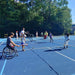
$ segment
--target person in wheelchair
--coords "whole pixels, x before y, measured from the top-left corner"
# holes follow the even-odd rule
[[[14,50],[15,50],[15,46],[19,47],[19,45],[15,44],[12,40],[13,35],[14,37],[14,33],[12,32],[10,32],[7,39],[7,44],[6,44],[9,49]]]

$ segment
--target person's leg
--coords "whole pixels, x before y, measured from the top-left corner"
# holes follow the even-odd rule
[[[51,37],[50,39],[50,44],[51,42]]]
[[[53,42],[53,37],[52,39],[52,44]]]
[[[24,45],[22,45],[22,51],[26,51],[24,49]]]
[[[66,47],[66,42],[65,40],[64,47],[65,49]]]
[[[51,36],[51,41],[53,44],[53,40]]]
[[[10,49],[13,50],[15,50],[15,48],[10,46],[6,46]]]
[[[68,48],[68,42],[70,41],[66,41],[66,48]]]
[[[50,38],[50,44],[51,42],[51,36]]]

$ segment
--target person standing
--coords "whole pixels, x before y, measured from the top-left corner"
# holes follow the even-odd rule
[[[36,33],[36,37],[38,37],[38,30]]]
[[[46,39],[48,36],[48,32],[46,30]]]
[[[45,40],[48,36],[48,32],[46,30],[44,34],[44,38]]]
[[[49,35],[50,39],[50,42],[53,42],[53,37],[51,31]]]
[[[18,39],[18,31],[16,31],[16,39]]]
[[[24,26],[20,33],[20,37],[22,34],[25,34],[25,29]]]
[[[41,37],[43,37],[43,32],[41,32]]]
[[[68,32],[65,36],[65,39],[64,48],[68,48],[69,37],[69,33]]]
[[[21,36],[21,39],[22,51],[26,51],[24,50],[25,46],[25,45],[29,45],[24,42],[26,42],[25,37],[25,35],[23,33]]]
[[[25,43],[26,41],[25,37],[26,39],[26,34],[24,26],[21,32],[20,31],[21,43],[22,47],[22,51],[26,51],[24,49],[25,45],[29,45]]]

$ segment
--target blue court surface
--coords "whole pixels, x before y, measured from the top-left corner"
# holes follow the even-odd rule
[[[69,47],[70,48],[64,49],[63,50],[64,40],[64,36],[56,36],[54,37],[54,41],[55,42],[51,43],[50,42],[49,36],[47,39],[43,39],[43,37],[37,37],[39,38],[33,37],[35,38],[26,38],[26,43],[28,43],[28,46],[25,46],[25,51],[22,51],[21,45],[20,47],[16,47],[18,51],[18,56],[16,56],[13,58],[8,60],[6,59],[0,59],[0,75],[75,75],[75,36],[70,36]],[[2,51],[6,44],[6,39],[0,39],[0,56],[2,53]],[[20,39],[16,40],[16,38],[13,38],[13,40],[16,44],[20,45],[21,42]]]

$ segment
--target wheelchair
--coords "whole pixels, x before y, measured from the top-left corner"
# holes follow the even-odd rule
[[[2,52],[2,57],[5,59],[13,59],[11,58],[15,57],[15,55],[19,56],[16,54],[17,52],[16,48],[15,50],[13,50],[7,46],[5,47],[4,48]]]

